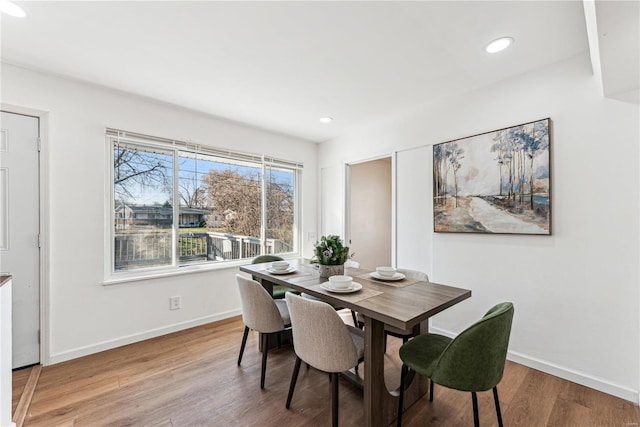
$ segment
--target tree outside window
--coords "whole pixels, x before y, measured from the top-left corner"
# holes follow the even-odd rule
[[[252,257],[265,253],[279,254],[295,252],[296,220],[297,211],[295,194],[298,168],[275,165],[261,161],[256,155],[249,162],[244,154],[233,159],[226,150],[224,157],[202,150],[195,151],[173,145],[168,147],[125,141],[118,137],[110,137],[113,148],[113,271],[129,271],[145,268],[178,266],[196,263],[216,263]],[[174,170],[177,170],[178,178],[174,183]],[[174,199],[179,205],[174,207]]]

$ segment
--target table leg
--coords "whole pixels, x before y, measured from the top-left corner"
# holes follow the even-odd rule
[[[266,291],[270,293],[269,294],[273,296],[273,283],[268,281],[264,279],[262,279],[261,282],[261,284]]]
[[[384,335],[384,323],[365,316],[365,324],[364,328],[365,338],[364,406],[365,426],[385,426],[390,423],[386,422],[385,410],[385,399],[386,387],[384,381],[384,349],[383,345]]]
[[[380,427],[387,426],[397,418],[397,412],[398,398],[390,393],[385,384],[384,371],[384,323],[365,316],[365,324],[364,328],[365,338],[364,387],[364,404],[365,426],[376,426]],[[409,406],[426,393],[427,389],[427,380],[417,375],[405,391],[405,407]],[[425,330],[422,324],[420,329]]]

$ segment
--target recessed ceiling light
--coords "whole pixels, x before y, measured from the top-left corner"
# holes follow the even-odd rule
[[[495,40],[488,44],[485,49],[487,53],[496,53],[501,51],[507,48],[513,43],[514,39],[511,37],[502,37]]]
[[[4,13],[11,16],[21,18],[26,16],[26,12],[20,7],[14,3],[8,0],[0,0],[0,12]]]
[[[323,117],[319,119],[320,122],[325,124],[328,123],[330,123],[334,120],[332,119],[334,118],[326,116],[328,117]]]

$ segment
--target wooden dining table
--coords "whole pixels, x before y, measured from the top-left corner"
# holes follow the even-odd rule
[[[288,260],[291,267],[286,273],[274,273],[270,263],[242,265],[239,270],[261,279],[264,286],[268,289],[274,284],[282,285],[311,295],[337,306],[343,307],[362,314],[364,318],[365,352],[364,359],[364,378],[362,384],[364,392],[364,410],[365,426],[388,426],[397,416],[397,392],[388,390],[384,380],[385,324],[406,330],[419,327],[420,333],[428,333],[428,318],[470,297],[472,291],[465,289],[431,282],[419,281],[407,278],[395,281],[384,281],[371,276],[372,271],[354,268],[346,268],[344,272],[363,288],[354,293],[336,293],[324,289],[323,285],[329,279],[320,277],[317,266],[304,259]],[[425,378],[415,378],[405,391],[405,402],[408,407],[427,392],[427,383]]]

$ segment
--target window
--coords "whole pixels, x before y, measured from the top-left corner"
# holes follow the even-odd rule
[[[112,223],[111,230],[112,252],[111,273],[117,273],[148,269],[175,268],[193,264],[218,263],[251,258],[261,254],[279,254],[298,253],[298,184],[302,168],[301,164],[260,156],[214,149],[108,129],[107,138],[112,156]]]

